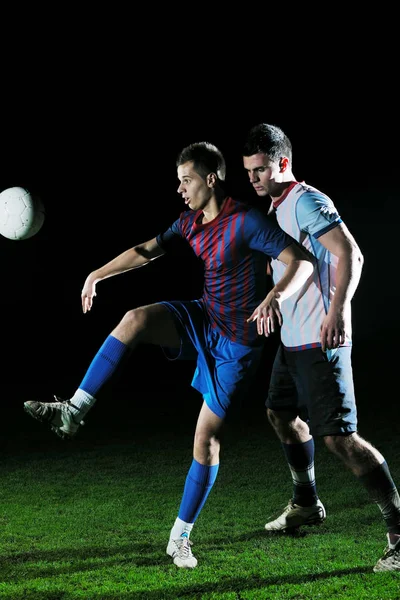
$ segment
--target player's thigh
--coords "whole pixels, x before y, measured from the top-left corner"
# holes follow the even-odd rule
[[[154,303],[133,310],[126,316],[127,320],[132,319],[135,325],[140,324],[137,328],[139,332],[138,337],[141,342],[175,348],[179,348],[181,343],[181,339],[176,320],[171,312],[161,303]]]
[[[283,420],[292,421],[298,414],[298,391],[295,379],[292,370],[287,362],[287,356],[283,349],[282,345],[280,345],[275,356],[269,383],[268,395],[265,404],[269,415],[272,415],[271,410]]]

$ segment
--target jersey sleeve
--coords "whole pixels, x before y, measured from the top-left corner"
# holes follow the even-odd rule
[[[266,254],[275,260],[283,250],[294,242],[294,239],[281,229],[275,219],[260,212],[258,209],[253,208],[246,214],[245,225],[245,234],[249,241],[249,246],[253,249],[257,250]]]
[[[296,214],[300,229],[317,239],[322,235],[337,226],[342,220],[330,198],[322,194],[311,191],[307,191],[302,194],[297,203],[296,210]]]
[[[178,219],[165,231],[157,235],[156,238],[157,243],[160,247],[160,248],[166,252],[176,249],[178,245],[182,242],[183,237],[182,236],[180,225],[180,219]]]

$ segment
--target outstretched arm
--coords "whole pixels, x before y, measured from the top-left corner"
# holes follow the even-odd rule
[[[295,242],[284,249],[277,258],[287,266],[283,275],[268,294],[264,300],[255,310],[247,322],[257,321],[257,330],[259,334],[267,337],[275,331],[276,322],[282,325],[282,317],[280,309],[281,303],[302,287],[311,275],[314,267],[312,257],[303,247]]]
[[[345,225],[342,223],[322,236],[317,240],[338,259],[336,278],[336,289],[327,314],[321,326],[321,334],[320,338],[323,351],[332,348],[336,348],[345,341],[346,331],[351,329],[351,313],[350,304],[360,280],[364,259],[359,247],[354,238]]]
[[[94,295],[96,297],[96,287],[97,283],[105,279],[143,266],[147,264],[165,253],[157,243],[156,238],[152,239],[127,250],[110,261],[98,269],[90,273],[86,279],[81,293],[82,307],[84,313],[88,312],[92,307]]]

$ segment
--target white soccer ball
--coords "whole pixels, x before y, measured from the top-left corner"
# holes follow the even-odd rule
[[[45,216],[45,212],[43,204],[40,198],[31,194],[28,190],[22,187],[12,187],[4,190],[0,194],[0,234],[9,239],[16,240],[22,240],[33,237],[41,228],[44,222]]]

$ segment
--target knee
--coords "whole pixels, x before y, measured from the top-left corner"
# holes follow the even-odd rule
[[[298,416],[296,412],[288,410],[274,411],[271,409],[267,409],[267,414],[269,421],[274,429],[280,440],[285,443],[302,443],[308,441],[311,437],[310,431],[307,423],[305,422]]]
[[[269,408],[267,408],[267,417],[270,424],[276,429],[278,424],[280,420],[278,415],[276,412]]]
[[[283,413],[282,415],[281,411],[277,412],[273,410],[268,408],[267,411],[267,417],[269,422],[277,435],[280,439],[282,441],[286,440],[290,432],[291,428],[290,420],[289,422]]]
[[[200,431],[201,432],[196,432],[194,442],[194,455],[202,458],[202,462],[211,464],[219,461],[220,441],[215,435],[209,436],[204,433]]]
[[[267,417],[269,422],[275,430],[280,431],[278,430],[286,429],[296,418],[296,416],[289,414],[285,411],[275,411],[267,407]]]
[[[126,312],[120,323],[120,326],[123,330],[131,335],[139,335],[146,327],[147,319],[147,315],[145,307],[139,307]]]

